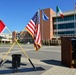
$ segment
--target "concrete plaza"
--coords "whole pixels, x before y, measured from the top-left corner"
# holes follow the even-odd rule
[[[33,44],[24,44],[26,45],[21,45],[21,46],[24,50],[28,56],[31,60],[35,67],[35,70],[29,61],[21,50],[18,45],[15,45],[10,52],[6,58],[5,58],[4,63],[1,67],[0,65],[0,75],[14,75],[12,74],[17,75],[22,75],[20,74],[25,75],[76,75],[76,69],[74,68],[70,68],[65,66],[61,64],[61,46],[42,46],[40,50],[37,52],[34,50]],[[13,68],[12,67],[12,54],[19,54],[23,55],[21,57],[21,63],[19,69],[18,67],[18,71],[19,72],[15,73]],[[8,53],[8,51],[11,46],[12,45],[0,45],[0,61],[5,55],[7,51]]]

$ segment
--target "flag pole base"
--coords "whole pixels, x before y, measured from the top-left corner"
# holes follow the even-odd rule
[[[31,64],[35,70],[35,67],[31,60],[29,59],[28,59]]]
[[[2,64],[3,60],[1,60],[0,65]]]

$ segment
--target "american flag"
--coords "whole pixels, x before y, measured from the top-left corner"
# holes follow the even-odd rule
[[[35,14],[26,26],[26,30],[31,34],[34,40],[34,44],[35,48],[36,51],[40,49],[41,45],[41,39],[40,28],[39,15],[37,11]]]

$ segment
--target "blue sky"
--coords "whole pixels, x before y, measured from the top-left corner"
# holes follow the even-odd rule
[[[17,30],[19,32],[23,30],[28,23],[29,21],[33,16],[38,9],[42,9],[51,8],[55,11],[56,11],[56,7],[58,4],[59,8],[63,11],[61,12],[71,11],[69,10],[74,10],[74,2],[76,2],[76,0],[0,0],[0,18],[5,24],[11,32],[15,30]]]

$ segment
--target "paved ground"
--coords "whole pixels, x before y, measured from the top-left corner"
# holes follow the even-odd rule
[[[61,47],[59,46],[42,46],[40,50],[37,52],[35,51],[33,45],[21,45],[24,50],[31,60],[34,66],[35,66],[35,70],[29,61],[21,50],[17,45],[15,45],[10,52],[6,58],[5,58],[4,63],[0,68],[0,75],[14,75],[12,74],[17,75],[22,75],[20,74],[25,75],[76,75],[76,69],[74,68],[70,68],[66,67],[61,64]],[[18,67],[18,71],[16,74],[15,71],[12,67],[12,54],[20,54],[22,55],[21,59],[21,63],[19,69]],[[7,53],[8,51],[9,50],[11,46],[9,45],[0,45],[0,60],[5,57],[6,51]]]

